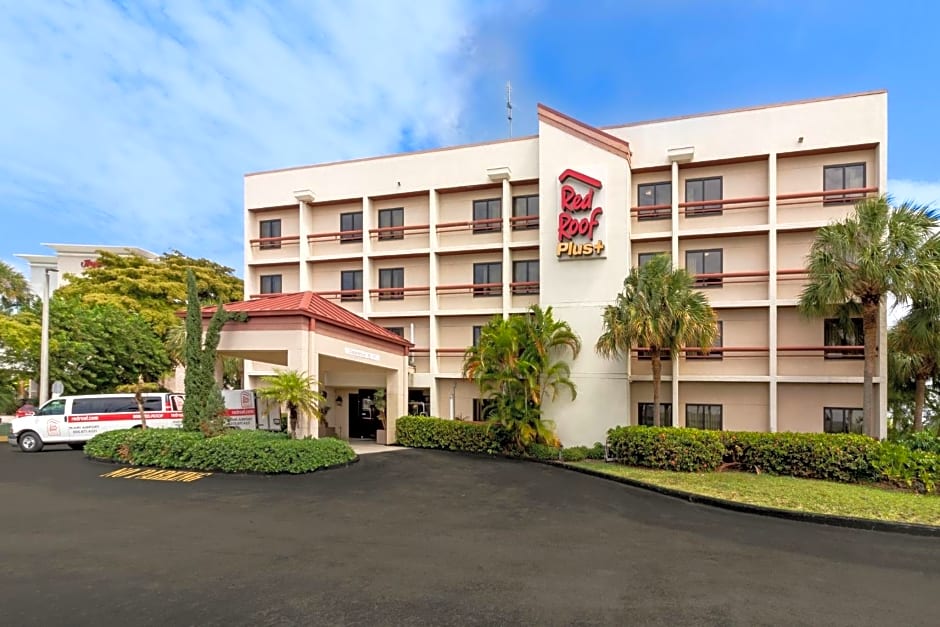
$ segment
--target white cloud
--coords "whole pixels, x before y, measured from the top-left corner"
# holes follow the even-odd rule
[[[477,71],[473,50],[474,28],[485,12],[471,1],[399,2],[278,2],[267,5],[236,2],[137,2],[126,8],[101,0],[78,3],[21,2],[7,4],[0,19],[0,71],[6,96],[0,100],[0,117],[7,126],[0,138],[0,197],[11,217],[43,224],[73,225],[75,242],[132,244],[162,251],[171,248],[216,258],[241,270],[242,178],[244,172],[395,151],[403,143],[422,146],[461,140],[461,115]],[[51,238],[35,230],[37,243]]]
[[[922,205],[931,205],[936,208],[940,209],[940,181],[918,181],[903,179],[892,179],[888,181],[888,191],[897,203],[904,202],[909,200]]]

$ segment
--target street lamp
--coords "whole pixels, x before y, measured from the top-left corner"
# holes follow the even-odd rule
[[[40,379],[39,402],[41,407],[49,398],[49,312],[50,290],[50,272],[58,272],[58,269],[46,268],[44,274],[44,279],[42,299],[41,340],[40,373]]]

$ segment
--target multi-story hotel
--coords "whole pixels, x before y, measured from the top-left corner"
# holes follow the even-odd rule
[[[627,363],[600,358],[592,349],[601,331],[601,311],[618,293],[629,269],[662,252],[694,275],[721,320],[718,347],[705,357],[692,347],[664,365],[664,419],[673,425],[728,430],[793,431],[861,431],[884,437],[886,409],[885,356],[882,351],[877,379],[879,414],[862,419],[862,351],[834,320],[803,318],[795,306],[806,279],[805,259],[817,228],[848,214],[857,198],[882,193],[886,185],[887,94],[882,91],[597,128],[544,106],[538,107],[538,135],[472,145],[247,174],[245,181],[246,298],[309,290],[411,341],[407,400],[426,403],[430,415],[461,419],[478,418],[483,406],[477,388],[461,377],[462,355],[491,316],[520,313],[533,303],[549,306],[581,336],[585,348],[571,366],[578,398],[558,400],[546,410],[564,444],[593,443],[613,425],[651,423],[651,364],[638,349]],[[359,388],[349,382],[331,387],[333,398],[358,412]],[[351,419],[336,413],[328,417],[340,435],[355,435]],[[249,361],[246,371],[249,387],[274,366]]]

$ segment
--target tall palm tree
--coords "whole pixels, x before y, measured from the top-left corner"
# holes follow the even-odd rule
[[[842,221],[827,225],[818,230],[807,260],[808,282],[801,293],[799,307],[803,314],[808,316],[833,315],[849,304],[860,309],[863,327],[864,361],[863,411],[869,433],[873,433],[875,404],[873,379],[876,371],[880,310],[890,293],[901,303],[937,290],[940,285],[940,240],[932,233],[938,226],[936,216],[924,207],[908,203],[893,208],[889,197],[883,195],[860,200],[855,206],[853,213]]]
[[[606,306],[603,312],[603,331],[594,348],[603,357],[629,359],[632,348],[641,347],[648,351],[651,361],[653,380],[653,426],[661,426],[660,405],[660,392],[663,356],[673,356],[684,346],[698,346],[704,353],[710,349],[717,336],[716,316],[703,293],[694,289],[694,279],[685,269],[673,269],[670,256],[658,255],[642,266],[632,268],[625,280],[623,289],[613,304]]]
[[[575,398],[576,387],[570,378],[570,367],[563,356],[568,350],[575,359],[581,349],[581,342],[568,323],[555,319],[551,307],[545,309],[533,304],[526,314],[511,317],[506,320],[496,316],[482,329],[478,345],[468,348],[464,357],[464,376],[478,384],[482,396],[493,400],[492,414],[487,417],[492,422],[499,423],[509,431],[517,447],[524,447],[532,442],[556,443],[556,439],[549,423],[541,419],[543,402],[547,398],[554,400],[565,389]]]
[[[319,383],[314,377],[308,375],[304,372],[291,370],[280,372],[274,375],[261,377],[265,387],[258,390],[258,395],[287,405],[288,411],[288,420],[287,431],[292,437],[296,434],[298,421],[302,418],[317,420],[322,419],[322,407],[325,402],[323,395],[318,391]]]
[[[890,330],[888,335],[889,369],[892,379],[906,383],[914,381],[914,415],[913,428],[915,432],[922,430],[926,395],[927,382],[940,376],[940,304],[915,301],[909,313]]]

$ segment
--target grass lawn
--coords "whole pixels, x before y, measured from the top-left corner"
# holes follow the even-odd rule
[[[932,525],[940,525],[940,496],[916,494],[863,485],[843,484],[823,481],[738,472],[684,473],[633,467],[599,461],[582,461],[571,465],[682,491],[756,505],[806,512]]]

